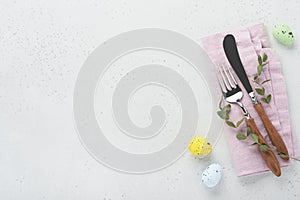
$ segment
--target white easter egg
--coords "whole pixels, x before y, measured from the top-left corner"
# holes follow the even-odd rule
[[[202,181],[206,186],[210,188],[214,187],[220,182],[222,175],[222,169],[221,165],[215,163],[210,165],[203,171],[202,176]]]

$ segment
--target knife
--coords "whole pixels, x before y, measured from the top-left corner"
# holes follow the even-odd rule
[[[249,80],[246,73],[240,58],[237,48],[236,42],[234,36],[230,34],[229,34],[224,37],[223,43],[223,47],[227,58],[232,67],[249,95],[251,99],[255,109],[259,115],[262,121],[270,139],[273,145],[277,148],[277,152],[280,153],[284,153],[285,155],[282,159],[288,160],[289,156],[288,151],[285,144],[280,135],[274,126],[265,112],[261,104],[257,99],[250,84]]]

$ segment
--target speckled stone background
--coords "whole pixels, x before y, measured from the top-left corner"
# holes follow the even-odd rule
[[[154,173],[142,175],[133,175],[116,172],[100,164],[90,156],[80,143],[74,127],[72,104],[73,89],[77,75],[83,63],[88,56],[98,45],[115,35],[130,30],[147,27],[157,27],[177,31],[199,42],[201,37],[209,34],[264,22],[270,33],[274,23],[287,23],[294,30],[295,44],[293,48],[287,48],[280,45],[271,37],[272,46],[276,49],[282,62],[282,68],[287,83],[292,124],[299,144],[300,138],[300,97],[299,93],[300,85],[300,47],[300,0],[261,1],[247,0],[191,0],[187,1],[171,0],[125,0],[113,1],[67,0],[37,1],[29,0],[0,1],[0,199],[26,199],[31,200],[52,199],[130,200],[150,200],[154,199],[175,200],[187,199],[191,200],[208,199],[300,199],[300,162],[296,162],[291,166],[282,170],[282,176],[278,179],[269,173],[251,177],[238,178],[235,174],[224,137],[221,138],[211,157],[200,161],[195,160],[187,153],[172,166]],[[224,177],[216,188],[208,189],[201,182],[201,173],[206,166],[213,162],[219,162],[223,167]]]

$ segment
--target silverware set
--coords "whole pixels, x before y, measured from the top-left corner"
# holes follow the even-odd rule
[[[230,35],[226,35],[223,41],[223,45],[224,51],[229,62],[232,68],[246,90],[253,103],[254,107],[261,119],[272,143],[276,148],[278,152],[282,152],[286,155],[284,159],[289,160],[289,155],[286,146],[278,132],[268,117],[263,108],[261,104],[257,99],[253,90],[250,84],[249,80],[245,71],[238,52],[234,36],[229,34]],[[236,79],[231,71],[231,69],[225,62],[216,66],[217,68],[217,76],[219,84],[221,90],[225,100],[229,103],[238,105],[241,109],[246,121],[247,126],[251,129],[251,132],[257,135],[259,144],[263,144],[267,145],[269,149],[269,146],[259,130],[254,120],[249,113],[245,107],[242,102],[243,93]],[[266,164],[269,168],[276,176],[280,176],[281,172],[280,165],[277,158],[272,150],[266,150],[268,151],[260,151],[263,158]]]

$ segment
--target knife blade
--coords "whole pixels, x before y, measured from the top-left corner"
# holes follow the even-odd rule
[[[289,156],[288,151],[285,144],[280,135],[274,126],[265,112],[261,104],[257,99],[248,78],[243,65],[240,58],[235,39],[233,35],[229,34],[224,37],[223,44],[223,48],[227,58],[229,62],[239,79],[242,83],[247,92],[251,99],[255,109],[259,115],[269,136],[272,143],[277,149],[278,154],[279,153],[284,153],[286,157],[282,157],[283,159],[288,160]]]

